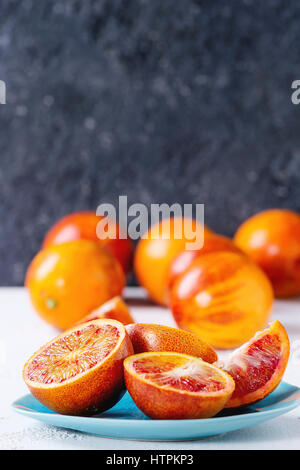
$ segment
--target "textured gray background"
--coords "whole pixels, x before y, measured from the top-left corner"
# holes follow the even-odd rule
[[[262,209],[276,206],[300,209],[300,107],[291,103],[291,81],[300,78],[300,5],[298,1],[240,1],[152,0],[18,1],[0,0],[0,78],[7,83],[7,104],[0,106],[0,285],[22,284],[26,266],[39,247],[44,233],[57,218],[71,211],[88,208],[93,209],[102,202],[116,203],[119,194],[127,194],[129,202],[205,203],[205,222],[216,230],[230,235],[246,216]]]

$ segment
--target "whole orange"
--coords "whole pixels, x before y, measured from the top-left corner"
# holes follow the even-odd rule
[[[171,286],[175,280],[177,276],[183,273],[192,263],[198,257],[208,253],[220,251],[230,251],[234,252],[241,253],[241,250],[233,243],[231,239],[225,236],[213,233],[214,234],[206,234],[204,241],[203,247],[197,250],[186,250],[178,254],[170,264],[169,275],[169,285]]]
[[[237,246],[245,252],[262,268],[269,278],[273,286],[274,292],[276,297],[288,297],[296,295],[300,293],[300,215],[290,210],[278,209],[274,209],[261,212],[248,219],[240,226],[235,235],[234,240]]]
[[[62,218],[52,226],[46,235],[43,242],[43,248],[44,248],[50,245],[63,243],[69,241],[80,239],[85,239],[97,241],[114,255],[120,263],[126,275],[131,269],[133,248],[131,240],[126,235],[126,238],[120,238],[121,234],[125,235],[117,223],[110,222],[113,232],[115,232],[116,238],[112,238],[108,237],[104,239],[97,237],[97,227],[99,223],[105,217],[101,216],[97,216],[93,211],[83,211],[70,214]],[[108,231],[107,226],[103,230]]]
[[[33,305],[42,318],[59,329],[64,329],[68,328],[112,297],[120,295],[125,284],[125,277],[120,265],[110,253],[97,242],[85,240],[77,240],[69,242],[50,246],[40,251],[33,259],[27,271],[25,283],[28,288]]]
[[[231,252],[215,252],[198,257],[183,274],[176,279],[171,290],[171,306],[175,320],[180,328],[197,334],[215,348],[228,349],[238,347],[252,337],[256,331],[264,327],[269,318],[273,301],[273,292],[270,282],[262,270],[249,258],[242,254]]]
[[[216,362],[218,358],[216,353],[212,347],[206,342],[202,340],[199,336],[178,328],[174,328],[162,325],[145,323],[131,323],[126,326],[126,330],[131,340],[135,354],[149,351],[157,352],[161,351],[166,352],[177,352],[201,358],[206,362],[212,363]]]
[[[203,226],[198,222],[189,218],[190,225],[190,231],[185,223],[187,219],[176,217],[169,219],[165,219],[150,228],[138,242],[134,258],[134,268],[136,276],[139,282],[147,291],[151,299],[155,302],[162,305],[167,305],[169,298],[168,286],[169,282],[169,268],[172,261],[175,257],[186,248],[186,244],[192,242],[192,233],[196,230],[203,230]],[[206,227],[204,227],[204,236],[209,233],[213,233]]]

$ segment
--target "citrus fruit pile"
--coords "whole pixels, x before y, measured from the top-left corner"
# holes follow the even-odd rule
[[[293,211],[282,209],[273,209],[259,213],[245,221],[238,229],[232,240],[211,230],[195,221],[193,227],[203,231],[204,237],[203,247],[192,250],[186,248],[189,236],[178,237],[176,219],[163,221],[152,227],[138,243],[134,258],[135,276],[154,302],[170,307],[177,325],[181,328],[199,335],[217,349],[231,349],[240,346],[246,341],[250,340],[254,333],[266,325],[271,315],[274,297],[288,297],[300,294],[300,215]],[[168,237],[156,238],[158,233],[163,235],[168,232]]]
[[[279,383],[286,367],[289,355],[289,341],[284,328],[277,320],[268,329],[255,335],[252,340],[234,353],[226,364],[219,363],[215,352],[211,346],[197,336],[179,329],[147,324],[133,324],[126,327],[116,320],[101,318],[82,323],[64,332],[40,348],[26,363],[23,370],[23,378],[30,391],[39,401],[52,410],[63,414],[88,416],[107,410],[119,400],[127,389],[138,408],[152,419],[185,419],[208,418],[214,416],[226,407],[232,408],[250,404],[268,395]]]
[[[170,298],[170,288],[177,277],[181,275],[196,259],[205,255],[223,251],[248,255],[265,273],[271,283],[276,297],[288,297],[300,294],[300,215],[293,211],[285,209],[269,209],[261,212],[249,218],[239,227],[234,236],[233,240],[217,233],[193,219],[189,234],[184,229],[178,237],[178,218],[165,220],[151,227],[138,243],[134,259],[135,272],[140,284],[146,289],[152,300],[163,305],[168,305]],[[202,231],[204,236],[204,242],[201,248],[190,250],[186,248],[186,242],[193,240],[192,235],[195,230]],[[182,226],[190,220],[186,218],[181,218]],[[160,239],[156,238],[159,233]]]
[[[133,256],[132,242],[115,221],[105,226],[105,218],[90,211],[77,212],[63,217],[49,230],[44,239],[41,250],[33,259],[27,271],[25,282],[33,305],[41,317],[58,329],[63,330],[95,318],[113,318],[125,324],[133,323],[133,319],[122,301],[121,296],[133,261],[136,278],[154,302],[170,308],[177,326],[187,331],[198,335],[217,349],[232,349],[240,346],[266,325],[271,315],[274,298],[300,294],[300,216],[292,210],[274,209],[256,214],[241,225],[232,239],[216,233],[198,221],[187,217],[171,217],[151,226],[138,242]],[[190,249],[192,243],[201,239],[200,233],[203,237],[203,246]],[[111,304],[102,305],[114,298]]]
[[[165,220],[151,227],[138,243],[133,261],[136,277],[154,302],[169,307],[179,328],[172,328],[162,325],[135,323],[121,295],[131,268],[133,251],[130,239],[115,222],[106,228],[104,218],[87,211],[68,215],[56,223],[46,235],[40,251],[31,262],[25,280],[33,305],[42,318],[64,332],[45,345],[28,360],[23,371],[24,380],[35,397],[52,410],[66,414],[89,415],[101,412],[113,406],[127,389],[138,407],[148,416],[155,419],[211,418],[222,409],[248,405],[267,396],[279,383],[286,367],[289,355],[289,341],[284,327],[276,321],[263,331],[270,317],[274,298],[300,294],[300,216],[292,211],[275,209],[263,212],[247,220],[237,231],[233,240],[216,233],[196,220],[178,217]],[[220,362],[215,349],[237,349],[226,363]],[[190,245],[200,234],[204,236],[203,247],[190,249]]]

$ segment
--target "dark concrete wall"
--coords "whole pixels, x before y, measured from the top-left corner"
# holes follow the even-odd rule
[[[117,202],[119,194],[127,194],[129,202],[205,203],[206,223],[216,230],[230,235],[248,215],[265,208],[278,206],[300,209],[300,108],[291,103],[291,82],[300,77],[300,5],[298,1],[260,1],[132,0],[62,1],[0,0],[0,78],[7,83],[7,105],[0,105],[0,285],[22,284],[26,266],[39,247],[44,233],[57,218],[71,211],[87,208],[94,209],[102,202]]]

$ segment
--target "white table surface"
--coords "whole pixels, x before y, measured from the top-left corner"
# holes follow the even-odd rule
[[[27,358],[45,342],[57,335],[57,331],[42,321],[31,306],[26,290],[22,288],[0,288],[1,323],[0,340],[0,449],[71,449],[142,450],[150,450],[235,449],[300,449],[300,408],[265,423],[249,428],[228,433],[220,436],[197,441],[181,442],[144,442],[103,438],[49,426],[14,413],[10,405],[16,399],[29,392],[21,378],[22,367]],[[275,302],[272,318],[280,320],[286,328],[290,337],[292,349],[289,363],[283,379],[300,387],[300,298],[291,300]],[[151,304],[146,299],[143,291],[138,288],[127,288],[126,295],[133,316],[136,321],[158,323],[175,326],[169,310]],[[219,357],[225,354],[220,351]]]

